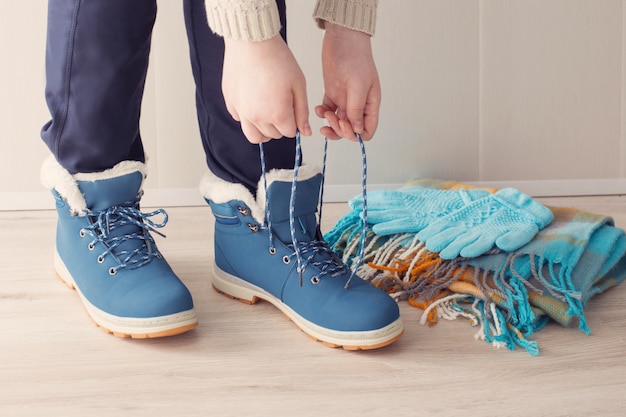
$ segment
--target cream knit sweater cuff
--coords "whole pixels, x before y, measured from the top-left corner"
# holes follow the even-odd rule
[[[260,41],[268,39],[279,33],[281,27],[279,13],[275,0],[206,0],[207,17],[209,25],[214,32],[221,36],[243,41]]]
[[[345,27],[366,33],[373,37],[376,24],[376,15],[378,0],[318,0],[313,15],[317,22],[319,27],[324,28],[325,22],[330,22]]]
[[[243,41],[260,41],[268,39],[278,34],[281,28],[279,12],[275,0],[206,0],[206,6],[208,22],[212,30],[221,36]],[[378,0],[318,0],[313,15],[320,28],[324,28],[325,22],[331,22],[352,29],[364,32],[370,35],[374,34],[376,22],[376,13]]]

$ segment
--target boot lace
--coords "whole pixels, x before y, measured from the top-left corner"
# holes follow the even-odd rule
[[[81,230],[81,235],[88,233],[94,238],[89,244],[89,248],[93,249],[97,243],[102,243],[107,249],[98,256],[98,262],[103,263],[106,256],[112,256],[119,264],[109,269],[110,275],[114,275],[122,268],[134,269],[139,268],[147,264],[154,258],[162,258],[150,233],[153,232],[166,237],[156,229],[164,227],[168,220],[168,216],[165,210],[161,209],[148,213],[143,213],[138,209],[140,200],[136,199],[101,211],[88,211],[87,214],[91,221],[90,225]],[[124,232],[119,230],[127,226],[135,226],[133,232]],[[158,223],[150,219],[159,215],[163,216],[162,221]],[[138,245],[122,245],[133,241],[139,241]]]
[[[340,260],[323,239],[320,229],[322,215],[324,184],[328,144],[328,139],[324,138],[324,145],[322,171],[322,178],[318,203],[319,211],[317,222],[317,239],[302,242],[298,242],[296,238],[295,199],[297,184],[298,172],[302,161],[301,136],[297,130],[295,140],[296,148],[294,168],[289,205],[289,222],[292,241],[288,247],[294,251],[288,256],[289,260],[295,258],[297,262],[297,271],[299,275],[300,285],[302,285],[302,275],[308,264],[317,268],[321,271],[311,279],[315,285],[325,275],[336,277],[344,273],[348,267]],[[367,193],[366,189],[367,175],[367,163],[364,143],[360,135],[356,134],[361,149],[362,161],[362,178],[361,185],[362,189],[363,205],[361,218],[362,222],[360,249],[350,275],[344,287],[348,289],[351,281],[363,262],[367,230]],[[269,204],[265,203],[265,210],[269,239],[270,252],[274,251],[273,235],[271,231],[271,225]],[[263,144],[259,144],[264,188],[267,196],[266,165]],[[323,253],[327,256],[318,256]]]

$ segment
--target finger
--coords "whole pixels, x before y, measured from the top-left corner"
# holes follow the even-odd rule
[[[326,112],[330,112],[334,113],[336,109],[334,109],[329,106],[323,104],[315,107],[315,112],[318,118],[325,118],[325,116],[324,116]]]
[[[341,138],[346,138],[350,140],[356,141],[357,139],[354,130],[351,125],[350,121],[348,120],[346,111],[340,108],[333,114],[329,112],[325,113],[325,117],[329,122],[330,127],[334,130],[336,136],[338,136]]]
[[[356,136],[354,128],[352,127],[350,122],[346,120],[340,120],[339,123],[339,127],[341,136],[345,138],[353,141],[357,141],[358,140]]]
[[[328,126],[324,126],[320,128],[320,134],[326,138],[330,140],[337,140],[342,139],[342,137],[336,133],[333,129]]]
[[[237,111],[226,103],[226,106],[227,110],[233,118],[233,119],[237,121],[241,121],[239,115]]]
[[[363,132],[361,135],[364,140],[370,140],[374,135],[378,127],[381,98],[380,86],[377,84],[372,87],[368,96],[364,112],[364,121]]]
[[[315,111],[317,116],[320,118],[324,118],[324,114],[327,112],[332,112],[334,113],[336,111],[337,107],[332,100],[331,101],[325,93],[322,100],[322,104],[319,105],[315,107]]]
[[[363,134],[364,119],[365,107],[367,99],[367,92],[363,93],[357,90],[358,91],[353,91],[347,96],[346,113],[346,117],[349,122],[354,133]]]
[[[374,116],[366,116],[364,119],[363,133],[361,133],[362,140],[368,141],[372,139],[377,129],[378,123],[378,116],[372,117]]]
[[[341,131],[340,122],[338,116],[334,113],[329,111],[325,113],[325,117],[328,123],[325,136],[330,139],[335,140],[340,139],[344,137]]]
[[[335,112],[331,111],[326,111],[323,116],[330,125],[337,127],[339,126],[339,118]]]
[[[263,135],[259,129],[256,126],[249,122],[245,120],[241,122],[241,128],[248,141],[254,144],[264,143],[270,140],[270,138]]]
[[[257,127],[262,136],[271,139],[279,139],[285,136],[289,136],[289,132],[295,132],[295,126],[290,130],[284,129],[287,134],[284,134],[283,131],[274,125],[270,124],[264,124]]]
[[[325,117],[323,116],[326,111],[329,111],[329,109],[322,105],[317,105],[314,110],[317,117],[321,118]]]
[[[363,133],[361,133],[362,139],[366,141],[371,140],[374,135],[377,129],[378,125],[378,112],[374,113],[365,115],[364,120]]]
[[[512,230],[499,237],[495,242],[497,247],[503,250],[511,252],[520,248],[530,241],[535,236],[539,229],[535,224],[525,226],[519,224],[519,229]]]
[[[294,101],[293,106],[294,110],[295,122],[297,128],[303,136],[311,136],[312,133],[309,121],[309,112],[307,96],[306,91],[306,87],[302,89],[295,89],[293,97]]]
[[[459,254],[461,256],[470,258],[477,257],[483,254],[488,251],[493,247],[494,243],[492,238],[483,236],[475,238],[473,242],[468,239],[468,240],[460,242],[459,247],[461,247]]]
[[[324,112],[323,116],[326,120],[329,126],[324,126],[320,129],[320,133],[327,138],[332,140],[336,140],[341,139],[341,136],[337,134],[334,130],[332,126],[338,127],[338,119],[334,111],[328,111]]]
[[[338,108],[336,112],[337,117],[341,120],[347,120],[347,115],[346,111],[340,108]]]

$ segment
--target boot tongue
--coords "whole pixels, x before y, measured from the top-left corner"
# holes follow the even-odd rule
[[[143,180],[143,176],[141,172],[138,171],[118,177],[93,181],[77,181],[79,188],[83,194],[88,208],[92,211],[102,211],[112,207],[121,205],[137,198]]]
[[[92,181],[77,181],[79,188],[84,196],[86,203],[88,209],[95,213],[104,211],[116,206],[127,206],[134,207],[129,202],[137,200],[143,179],[143,174],[138,171],[114,178]],[[109,230],[109,238],[118,237],[135,233],[142,233],[140,227],[135,224],[128,223],[122,226],[117,225],[114,229]],[[137,249],[142,249],[145,244],[143,240],[135,239],[130,239],[122,242],[113,252],[120,254],[124,252],[129,253]]]
[[[322,176],[320,173],[309,179],[297,182],[295,194],[294,217],[295,236],[297,241],[309,241],[315,239],[317,227],[317,220],[316,215]],[[266,203],[269,207],[270,218],[272,225],[272,230],[277,237],[283,242],[287,244],[291,244],[292,240],[290,229],[290,202],[292,183],[283,181],[274,181],[268,186],[266,198]]]

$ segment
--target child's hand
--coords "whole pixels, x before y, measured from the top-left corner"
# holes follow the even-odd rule
[[[233,118],[241,122],[242,131],[251,143],[267,142],[273,138],[294,137],[298,128],[305,137],[312,134],[308,119],[309,115],[305,77],[288,47],[281,37],[278,35],[268,40],[257,42],[243,42],[225,38],[225,50],[222,86],[226,106]]]
[[[326,119],[329,125],[322,128],[321,133],[329,139],[336,139],[345,138],[357,141],[355,133],[360,134],[365,141],[372,138],[377,128],[381,98],[381,89],[378,75],[372,53],[370,35],[326,22],[325,26],[326,30],[323,42],[322,53],[322,60],[325,92],[322,103],[315,108],[317,116]]]

